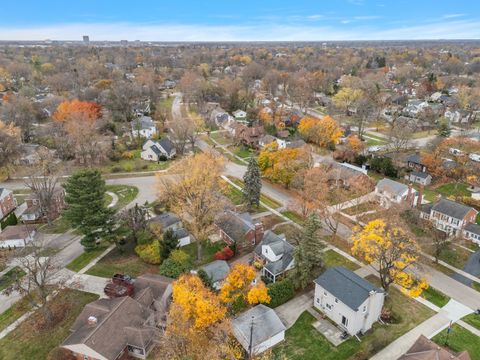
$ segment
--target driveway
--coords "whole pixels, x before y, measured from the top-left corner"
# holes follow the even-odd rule
[[[297,320],[302,313],[308,309],[313,306],[314,290],[312,290],[299,296],[276,308],[275,311],[287,329],[291,327]]]
[[[469,258],[463,269],[463,271],[467,272],[467,273],[477,277],[480,277],[480,250],[478,250],[478,251],[472,254]],[[468,286],[472,285],[472,280],[469,279],[462,275],[457,273],[451,276],[458,281]]]

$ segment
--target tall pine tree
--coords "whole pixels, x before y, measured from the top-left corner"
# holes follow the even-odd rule
[[[163,235],[162,239],[158,241],[161,243],[159,247],[160,251],[160,258],[162,262],[167,259],[172,251],[178,247],[179,243],[179,241],[172,229],[168,229]]]
[[[243,193],[244,199],[248,205],[250,207],[254,206],[258,207],[260,203],[261,187],[262,189],[261,177],[260,170],[257,162],[254,157],[251,157],[248,165],[247,170],[243,177],[244,183]]]
[[[324,245],[320,237],[319,231],[321,228],[321,224],[316,214],[313,213],[307,218],[303,232],[299,236],[294,254],[295,267],[291,271],[290,275],[295,284],[297,284],[299,288],[304,288],[313,280],[319,276],[324,265],[323,258],[323,251]]]
[[[64,218],[73,226],[77,228],[84,236],[81,241],[85,251],[89,251],[95,248],[97,240],[104,235],[112,232],[114,210],[106,207],[104,199],[106,190],[105,183],[98,170],[86,169],[77,172],[70,176],[63,186],[66,191],[65,200],[67,204],[67,208],[63,213]]]

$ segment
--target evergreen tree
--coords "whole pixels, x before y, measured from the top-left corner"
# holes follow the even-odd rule
[[[446,138],[450,136],[451,132],[451,129],[448,123],[448,120],[444,119],[440,121],[437,127],[437,132],[438,136]]]
[[[174,233],[172,229],[168,229],[163,235],[162,240],[161,238],[159,249],[160,247],[160,258],[162,262],[169,257],[170,253],[175,249],[178,247],[179,242],[177,237]]]
[[[245,200],[250,207],[254,206],[258,207],[260,203],[261,188],[262,188],[260,169],[257,162],[254,157],[251,157],[248,165],[247,170],[243,178],[244,182],[243,195]]]
[[[97,240],[103,236],[112,233],[114,210],[106,207],[104,199],[106,190],[105,183],[98,170],[87,169],[76,172],[72,175],[63,186],[66,191],[65,202],[66,200],[67,208],[63,213],[64,218],[74,227],[76,227],[84,236],[81,241],[85,251],[89,251],[95,248]]]
[[[306,220],[305,227],[297,240],[297,246],[294,253],[295,266],[290,275],[295,284],[300,288],[304,288],[313,280],[319,276],[324,264],[323,263],[323,251],[324,245],[320,237],[319,232],[321,225],[316,213],[312,213]]]

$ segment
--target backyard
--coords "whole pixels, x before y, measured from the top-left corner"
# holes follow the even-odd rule
[[[65,338],[69,335],[71,326],[85,305],[97,299],[98,295],[75,290],[64,289],[51,300],[51,306],[58,319],[58,321],[53,328],[45,329],[38,328],[42,322],[40,313],[36,312],[28,319],[21,324],[21,325],[0,341],[0,358],[3,360],[21,360],[46,359],[50,351],[61,344]]]

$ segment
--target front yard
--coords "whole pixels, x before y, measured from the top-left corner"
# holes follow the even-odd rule
[[[122,185],[106,185],[106,190],[115,193],[118,197],[118,201],[114,208],[115,209],[120,209],[127,205],[131,202],[137,197],[139,190],[136,186]]]
[[[108,248],[108,244],[102,244],[93,250],[88,252],[84,252],[68,264],[66,266],[67,269],[77,272],[84,268],[86,266],[94,259],[98,256]]]
[[[395,288],[391,288],[385,302],[385,307],[390,308],[393,314],[391,323],[387,325],[376,323],[371,331],[363,337],[361,343],[352,337],[336,348],[311,326],[316,319],[307,312],[303,313],[291,329],[286,331],[285,341],[277,346],[274,351],[277,356],[285,356],[288,360],[331,359],[339,360],[350,359],[367,359],[393,341],[433,315],[433,311],[419,303],[415,300],[407,297]],[[372,278],[367,279],[373,282]]]
[[[0,341],[0,358],[3,360],[21,360],[46,359],[50,351],[61,344],[65,338],[69,335],[71,326],[78,315],[86,304],[98,299],[98,295],[75,290],[64,289],[51,300],[52,309],[59,319],[52,329],[44,329],[38,328],[41,321],[41,316],[38,312],[33,315],[12,332]]]
[[[326,267],[342,266],[353,271],[354,271],[360,268],[357,264],[349,260],[332,249],[331,249],[324,252],[324,262]]]
[[[17,278],[21,278],[26,275],[25,271],[21,268],[17,266],[16,266],[10,270],[3,275],[0,279],[0,291],[4,290],[11,285],[12,285]]]
[[[439,345],[447,347],[454,352],[468,351],[472,360],[480,360],[480,338],[474,334],[463,328],[458,325],[453,325],[452,330],[448,336],[448,341],[447,343],[447,330],[445,330],[433,337],[433,341]]]
[[[159,162],[143,160],[140,156],[141,150],[132,150],[132,158],[124,158],[117,161],[110,161],[108,164],[100,166],[99,169],[102,173],[107,174],[135,172],[154,171],[162,170],[167,169],[170,165],[172,161],[161,161]]]
[[[427,289],[423,291],[421,296],[432,303],[440,308],[444,306],[449,302],[450,298],[444,294],[437,290],[431,287],[428,287]]]

